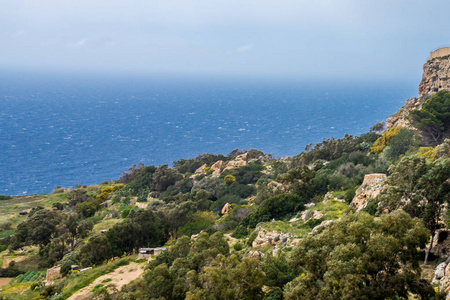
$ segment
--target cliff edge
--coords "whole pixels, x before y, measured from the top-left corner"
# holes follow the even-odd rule
[[[386,128],[389,129],[393,127],[400,126],[410,128],[412,127],[407,119],[407,116],[410,111],[414,109],[420,109],[422,104],[433,95],[442,90],[446,90],[450,91],[450,47],[442,48],[430,53],[430,58],[424,65],[422,79],[419,85],[419,97],[410,98],[406,102],[397,112],[389,117],[386,122]]]

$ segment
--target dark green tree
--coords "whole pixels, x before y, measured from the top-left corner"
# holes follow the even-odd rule
[[[111,248],[108,240],[106,236],[102,234],[96,234],[89,238],[88,242],[83,246],[81,248],[79,254],[80,261],[82,265],[86,267],[94,265],[100,265],[106,260],[110,259],[112,256]]]
[[[285,286],[285,299],[391,299],[408,298],[411,293],[427,299],[434,295],[434,290],[428,282],[421,278],[421,269],[418,262],[419,249],[425,247],[429,232],[418,218],[412,218],[403,211],[399,210],[388,214],[384,214],[377,219],[363,212],[356,215],[349,215],[327,227],[319,234],[305,237],[293,251],[289,261],[293,266],[302,269],[301,274]]]
[[[449,136],[450,124],[450,91],[442,90],[426,101],[420,110],[412,110],[409,115],[410,120],[415,127],[419,129],[426,142],[430,145],[435,146],[441,143],[444,139],[444,138]]]

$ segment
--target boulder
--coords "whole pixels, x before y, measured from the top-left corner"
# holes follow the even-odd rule
[[[440,264],[436,267],[434,274],[434,277],[432,281],[434,283],[435,283],[443,278],[444,278],[445,274],[445,270],[447,265],[448,264],[444,262]]]
[[[300,218],[305,222],[312,218],[313,219],[317,219],[315,220],[321,219],[324,215],[320,212],[316,210],[307,210],[303,211]]]
[[[245,253],[244,257],[254,258],[261,259],[263,257],[263,253],[261,251],[257,250],[249,250]]]
[[[223,207],[221,211],[222,216],[223,215],[227,215],[232,208],[230,204],[228,203],[226,203]]]
[[[313,235],[318,234],[321,229],[326,227],[332,224],[333,222],[333,220],[324,220],[326,221],[322,221],[322,223],[314,227],[312,231],[308,234],[310,235]]]
[[[286,234],[275,232],[277,231],[266,232],[263,230],[259,230],[257,237],[255,239],[252,244],[252,247],[270,245],[274,245],[283,244],[289,241],[289,239],[291,235],[288,233],[284,233]]]

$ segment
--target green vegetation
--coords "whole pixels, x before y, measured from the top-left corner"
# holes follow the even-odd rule
[[[428,238],[428,232],[419,220],[410,218],[405,212],[397,211],[388,215],[384,213],[378,221],[367,214],[349,215],[326,229],[318,235],[305,237],[293,251],[290,257],[290,262],[292,266],[300,270],[301,274],[285,286],[285,299],[384,299],[394,297],[400,297],[407,298],[409,293],[416,294],[426,298],[433,293],[431,284],[420,278],[421,270],[417,261],[413,259],[418,257],[418,248],[423,248]]]
[[[415,127],[419,129],[425,141],[430,145],[435,146],[441,143],[446,138],[450,136],[450,92],[444,90],[437,93],[425,102],[420,110],[412,110],[409,115],[410,119]]]
[[[163,247],[167,249],[148,262],[141,260],[146,269],[142,276],[118,291],[113,288],[113,280],[106,280],[90,288],[95,299],[408,299],[433,299],[438,296],[428,281],[423,280],[420,263],[440,262],[433,254],[433,243],[426,249],[425,245],[442,228],[448,228],[447,208],[450,201],[450,142],[448,138],[448,101],[450,93],[439,93],[424,104],[422,110],[411,113],[411,119],[419,131],[397,127],[382,132],[384,124],[375,124],[368,133],[358,136],[346,135],[342,138],[325,140],[290,159],[276,159],[257,150],[235,150],[227,155],[202,154],[192,159],[181,159],[170,165],[152,166],[134,165],[118,180],[100,185],[78,187],[69,191],[59,187],[50,195],[0,198],[0,256],[14,262],[0,268],[0,275],[16,278],[2,290],[1,297],[7,299],[65,299],[97,278],[137,258],[133,256],[140,248]],[[389,176],[378,197],[368,198],[366,207],[356,215],[352,201],[366,174],[383,173]],[[61,276],[53,285],[43,286],[42,279],[46,269],[57,265],[61,265]],[[78,267],[91,269],[79,272]]]

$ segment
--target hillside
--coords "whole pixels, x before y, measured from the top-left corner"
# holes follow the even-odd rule
[[[203,154],[194,158],[175,161],[173,167],[134,165],[118,179],[96,185],[68,189],[57,187],[51,194],[19,197],[2,197],[0,203],[0,236],[1,276],[5,278],[1,293],[3,299],[341,299],[445,299],[450,293],[450,245],[447,207],[450,200],[450,95],[447,80],[449,57],[437,57],[426,62],[419,97],[411,99],[384,124],[376,124],[365,134],[325,140],[292,157],[278,158],[255,149],[233,151],[227,155]]]

